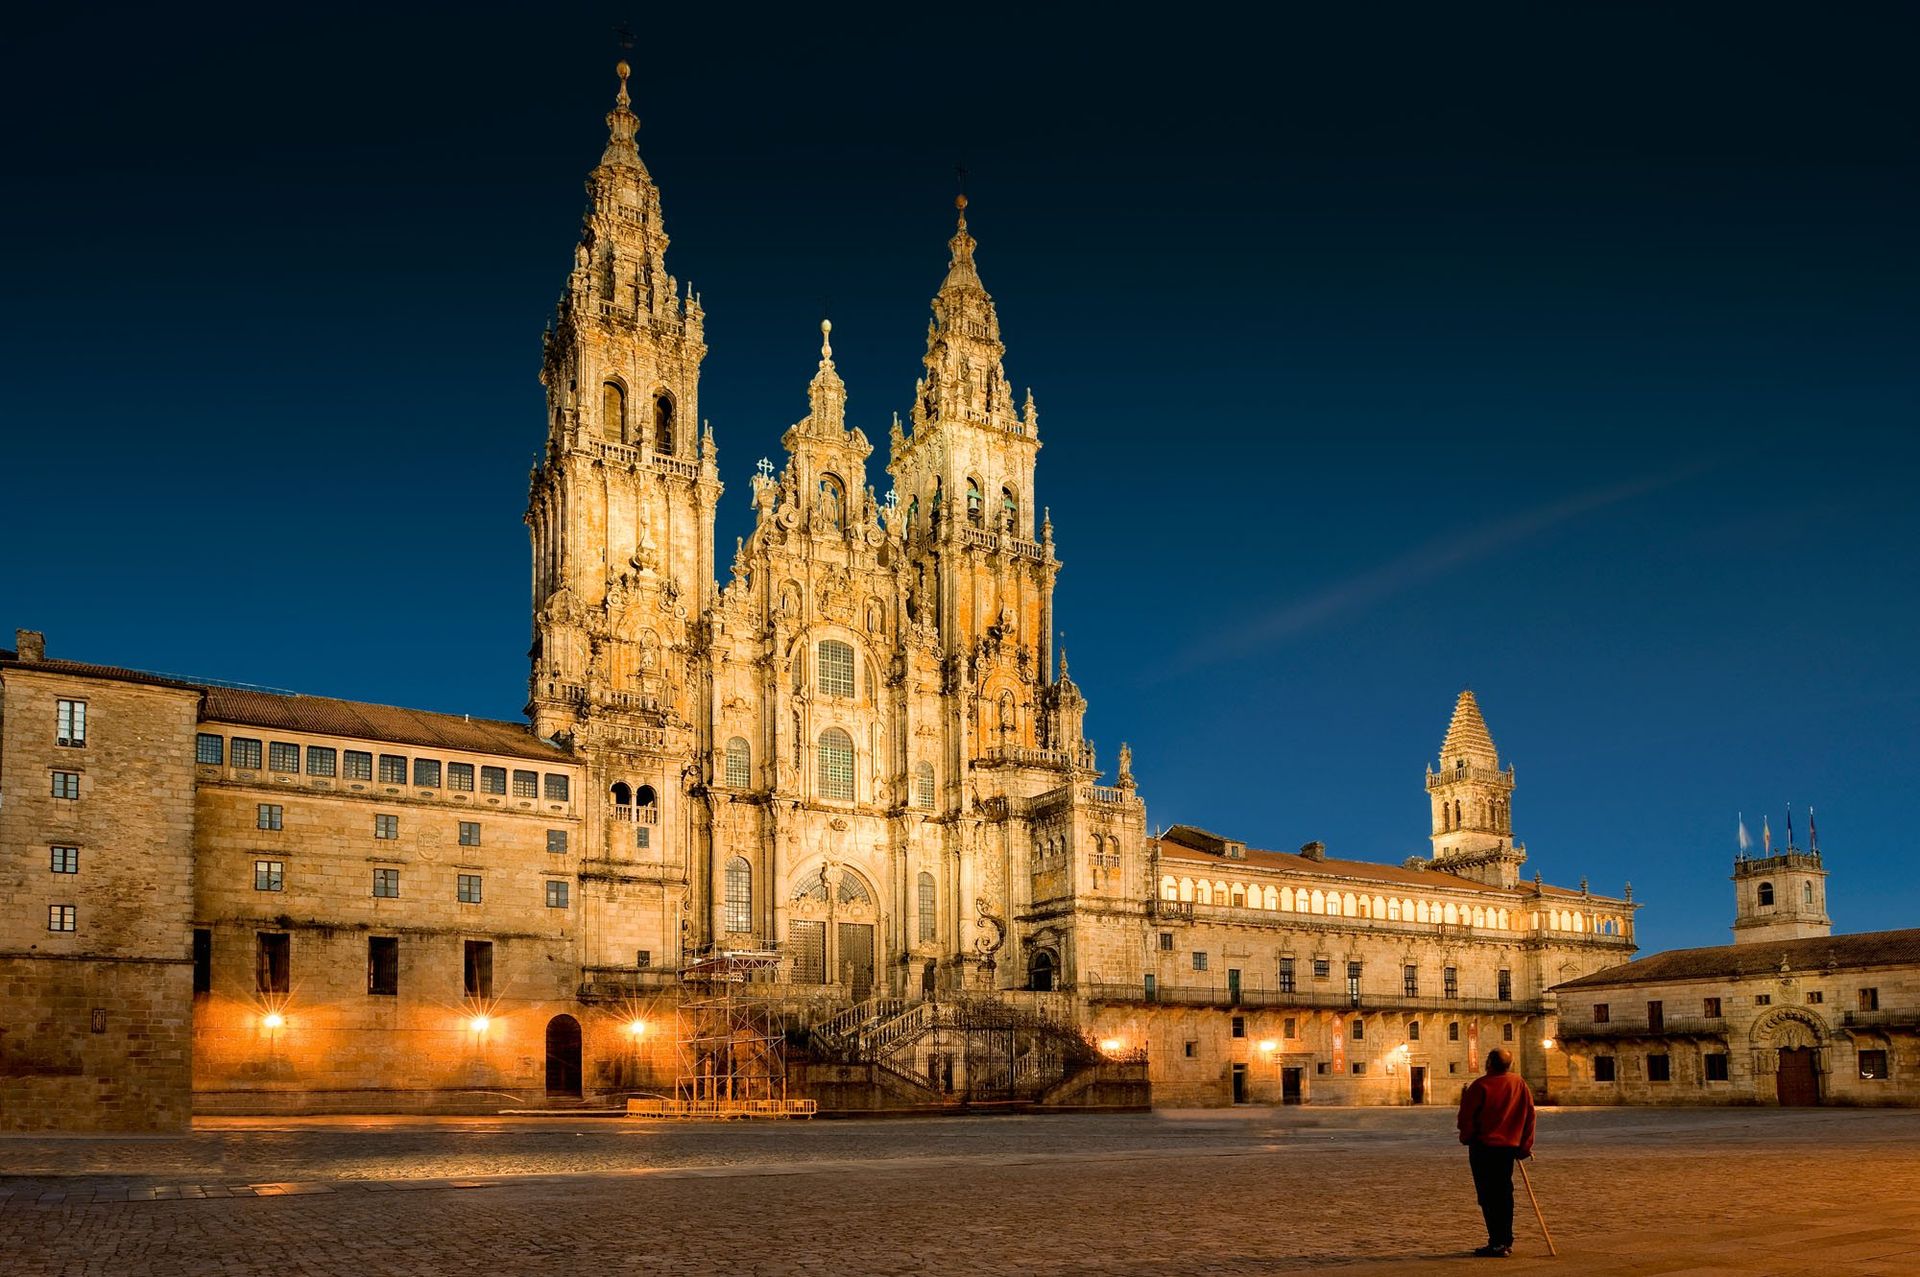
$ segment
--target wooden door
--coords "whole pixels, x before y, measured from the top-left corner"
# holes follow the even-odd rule
[[[1779,1063],[1776,1081],[1778,1102],[1785,1106],[1811,1106],[1820,1104],[1818,1081],[1814,1066],[1814,1053],[1812,1047],[1784,1048],[1779,1051]]]
[[[1411,1094],[1412,1104],[1425,1104],[1426,1086],[1426,1068],[1422,1066],[1412,1066],[1410,1070],[1411,1078]]]
[[[1303,1070],[1299,1067],[1285,1067],[1282,1071],[1283,1095],[1283,1104],[1299,1104],[1303,1102],[1302,1087]]]

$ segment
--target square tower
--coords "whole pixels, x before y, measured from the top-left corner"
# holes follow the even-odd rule
[[[1790,846],[1783,851],[1757,859],[1736,858],[1732,877],[1736,891],[1736,917],[1732,927],[1736,944],[1830,936],[1832,925],[1825,907],[1825,873],[1819,851],[1802,851]]]

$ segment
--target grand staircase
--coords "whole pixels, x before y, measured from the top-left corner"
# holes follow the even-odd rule
[[[876,998],[839,1012],[807,1027],[809,1052],[819,1061],[872,1067],[902,1103],[956,1108],[983,1105],[1016,1107],[1046,1102],[1085,1074],[1112,1069],[1117,1063],[1101,1053],[1074,1026],[1035,1009],[1017,1006],[989,996],[914,1001],[891,997]],[[1139,1068],[1144,1089],[1144,1063]]]

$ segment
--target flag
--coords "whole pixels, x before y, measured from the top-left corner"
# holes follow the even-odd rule
[[[1747,828],[1744,824],[1743,814],[1737,814],[1738,825],[1737,836],[1738,849],[1743,859],[1753,843]]]
[[[1815,822],[1815,810],[1810,806],[1808,816],[1810,843],[1810,850],[1817,852],[1818,848],[1817,826]]]
[[[1762,835],[1763,847],[1763,854],[1770,857],[1771,853],[1771,835],[1767,817],[1763,815],[1763,831]]]
[[[1791,811],[1791,804],[1788,802],[1786,810],[1786,848],[1791,851],[1794,847]]]

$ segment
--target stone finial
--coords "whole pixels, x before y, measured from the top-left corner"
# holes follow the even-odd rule
[[[630,65],[623,59],[615,66],[620,83],[616,98],[616,107],[606,118],[609,130],[609,140],[602,157],[602,164],[638,165],[636,136],[641,121],[629,110],[631,102],[628,90],[628,78],[631,73]]]
[[[832,325],[830,319],[822,319],[820,326],[822,337],[821,357],[823,362],[832,362],[832,350],[830,342],[830,336]]]

